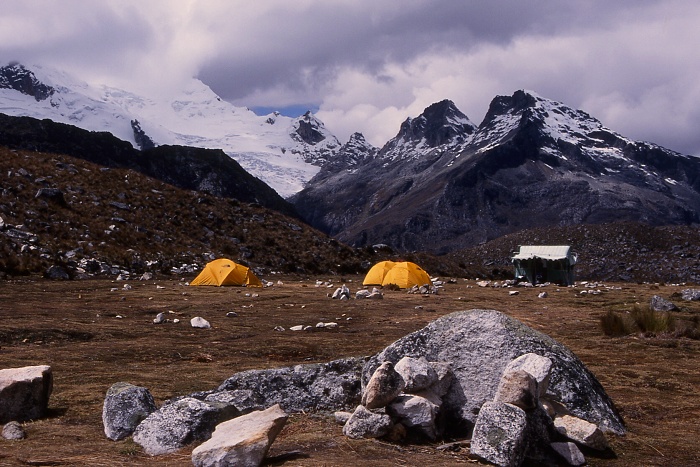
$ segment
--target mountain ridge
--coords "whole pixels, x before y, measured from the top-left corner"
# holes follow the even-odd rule
[[[351,170],[324,169],[290,200],[309,223],[347,243],[357,246],[382,242],[404,251],[422,250],[440,254],[481,243],[518,230],[540,226],[639,220],[653,225],[698,223],[700,218],[700,159],[682,155],[653,144],[634,142],[612,131],[584,112],[541,97],[532,92],[520,90],[509,96],[496,96],[483,121],[473,132],[453,135],[440,145],[430,147],[425,139],[408,138],[411,120],[404,122],[397,136],[380,150],[378,156]],[[396,155],[391,152],[408,140],[412,141],[412,153]],[[427,119],[425,111],[418,119]]]
[[[16,114],[47,105],[74,124],[116,130],[104,122],[117,115],[122,133],[129,131],[128,141],[179,148],[183,145],[162,145],[163,134],[196,148],[215,142],[225,155],[239,162],[241,167],[287,195],[300,215],[311,225],[353,246],[387,243],[399,251],[424,251],[441,254],[476,245],[519,230],[544,226],[606,223],[616,221],[639,221],[655,225],[700,223],[700,158],[683,155],[651,143],[633,141],[608,128],[587,113],[539,96],[534,91],[519,90],[508,96],[495,96],[481,123],[477,126],[448,99],[431,104],[417,117],[408,117],[400,126],[397,135],[378,149],[367,142],[361,134],[355,134],[343,145],[310,111],[295,120],[275,113],[262,117],[223,102],[202,83],[194,80],[182,94],[164,103],[112,88],[98,88],[60,76],[50,90],[40,88],[44,80],[34,80],[24,67],[15,63],[10,70],[16,75],[0,74],[0,111],[11,107]],[[122,110],[110,116],[100,106],[106,102]],[[212,127],[203,124],[218,119],[230,126],[222,133],[223,124]],[[162,125],[152,125],[155,116],[161,117]]]
[[[140,132],[157,145],[188,146],[222,150],[253,175],[264,181],[284,197],[298,191],[341,144],[310,111],[298,118],[287,117],[275,112],[261,117],[246,108],[237,107],[223,100],[199,80],[193,79],[179,92],[167,98],[141,96],[135,93],[103,85],[91,85],[60,71],[36,65],[27,67],[19,63],[12,63],[0,68],[0,112],[12,116],[25,116],[68,124],[92,131],[107,131],[139,148],[141,142],[132,123],[137,120]]]

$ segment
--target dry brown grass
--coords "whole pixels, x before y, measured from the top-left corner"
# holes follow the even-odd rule
[[[687,466],[700,464],[696,441],[700,436],[700,366],[700,341],[669,336],[646,338],[636,335],[613,338],[603,335],[599,320],[607,311],[620,312],[645,303],[655,294],[670,298],[681,287],[620,284],[621,290],[606,289],[599,295],[580,295],[576,289],[549,287],[547,299],[538,299],[539,289],[522,289],[519,296],[509,296],[507,289],[477,288],[473,281],[459,280],[437,295],[422,296],[387,290],[383,301],[332,301],[325,295],[335,289],[315,286],[315,281],[288,277],[281,286],[259,290],[236,288],[186,288],[181,281],[131,282],[133,290],[123,290],[123,283],[104,280],[60,282],[38,281],[4,282],[0,284],[0,367],[50,364],[55,378],[49,417],[24,424],[29,438],[18,442],[0,440],[0,465],[156,465],[189,466],[192,445],[173,455],[151,458],[131,441],[110,442],[104,435],[101,420],[102,401],[109,385],[121,380],[148,387],[159,404],[170,397],[213,388],[237,371],[374,354],[397,339],[450,312],[476,308],[498,309],[553,337],[571,348],[598,378],[617,405],[630,430],[625,437],[609,437],[617,459],[588,458],[590,466]],[[474,462],[466,448],[453,452],[437,450],[435,445],[407,446],[378,441],[346,439],[328,414],[294,414],[272,447],[274,465],[304,466],[387,465],[420,465],[449,466]],[[275,325],[289,326],[335,320],[342,324],[337,330],[300,333],[271,331]],[[211,330],[194,330],[186,322],[198,314],[213,324]],[[699,302],[682,302],[684,317],[700,316]],[[151,320],[161,311],[183,322],[152,325]],[[348,276],[346,284],[356,292],[361,276]],[[279,455],[300,452],[286,461]],[[237,311],[238,317],[226,318],[227,311]],[[246,296],[250,291],[259,293],[258,297]]]

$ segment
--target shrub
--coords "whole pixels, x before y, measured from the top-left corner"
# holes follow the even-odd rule
[[[600,321],[601,328],[605,335],[615,337],[617,337],[631,334],[633,330],[633,323],[625,316],[610,310],[605,315],[601,316]]]
[[[400,288],[397,284],[391,283],[384,286],[387,290],[394,291],[399,291],[400,289]]]
[[[643,307],[635,304],[631,312],[631,316],[639,330],[644,333],[658,333],[673,331],[675,321],[673,315],[669,312],[657,312],[648,307]]]

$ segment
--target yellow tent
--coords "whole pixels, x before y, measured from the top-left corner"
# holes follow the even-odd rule
[[[384,278],[389,270],[393,267],[396,263],[392,261],[381,261],[373,266],[368,272],[363,282],[363,285],[382,285]]]
[[[399,262],[383,261],[372,267],[366,276],[363,285],[379,285],[386,286],[390,284],[394,284],[401,288],[409,288],[415,285],[418,286],[431,283],[429,275],[421,268],[417,264],[410,262]]]
[[[253,273],[250,269],[227,259],[222,258],[209,262],[202,271],[190,284],[192,286],[224,286],[233,285],[253,287],[262,287],[262,283]]]

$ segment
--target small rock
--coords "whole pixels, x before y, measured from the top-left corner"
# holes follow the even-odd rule
[[[509,371],[504,373],[501,379],[495,396],[494,401],[512,404],[525,410],[531,409],[537,406],[538,402],[538,394],[537,383],[534,377],[525,371],[520,370]]]
[[[232,311],[231,312],[227,312],[226,315],[228,317],[236,317],[239,315],[236,312]]]
[[[190,322],[192,327],[194,328],[207,329],[211,328],[211,326],[209,322],[205,319],[201,317],[195,317],[190,320]]]
[[[20,440],[25,438],[26,434],[23,428],[19,422],[15,421],[12,421],[6,424],[5,424],[2,430],[2,438],[9,440]]]
[[[598,426],[585,420],[569,415],[554,418],[554,426],[557,431],[571,440],[596,450],[604,451],[610,447],[607,440]]]
[[[509,372],[518,370],[522,370],[528,373],[534,377],[537,383],[538,389],[538,394],[540,397],[544,396],[549,386],[551,376],[552,362],[550,358],[533,353],[528,353],[520,356],[510,362],[503,371],[504,375]]]
[[[360,405],[355,410],[342,429],[344,435],[354,439],[369,438],[377,438],[386,435],[389,431],[392,425],[391,419],[388,415],[384,414],[373,413],[364,406]]]
[[[400,394],[405,387],[405,382],[401,375],[396,371],[393,364],[389,361],[385,361],[376,369],[368,382],[363,395],[361,404],[369,409],[384,407]]]
[[[102,417],[105,435],[112,440],[121,440],[132,434],[141,421],[157,409],[154,400],[148,389],[123,382],[119,382],[112,385],[107,392],[103,406]]]
[[[285,330],[285,328],[281,326],[276,326],[272,329],[275,331],[280,332],[284,332]]]
[[[580,466],[585,465],[586,461],[583,454],[575,443],[569,442],[556,442],[551,444],[551,446],[555,452],[561,456],[569,465],[576,466]]]
[[[436,371],[424,357],[418,359],[406,356],[397,362],[393,369],[402,377],[405,383],[405,391],[409,393],[414,393],[427,388],[435,383],[438,379]]]
[[[304,326],[302,325],[296,325],[289,328],[292,331],[302,331],[304,330]]]
[[[431,400],[428,398],[416,395],[399,395],[392,403],[387,406],[387,411],[392,417],[400,419],[402,424],[430,440],[435,440],[437,436],[436,420],[440,406],[439,401]]]
[[[352,415],[352,413],[351,412],[343,411],[335,411],[333,415],[336,422],[340,425],[345,425]]]
[[[676,305],[669,301],[655,294],[650,301],[650,308],[655,311],[660,312],[664,312],[673,311],[677,309]]]
[[[161,312],[157,314],[156,318],[153,319],[153,323],[156,324],[161,324],[165,322],[166,320],[165,316],[163,312]]]

